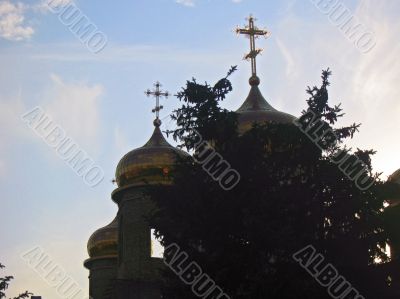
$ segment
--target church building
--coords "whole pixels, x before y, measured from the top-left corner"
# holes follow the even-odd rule
[[[153,110],[156,116],[153,123],[154,129],[153,133],[149,139],[142,147],[134,149],[121,158],[116,168],[115,177],[117,188],[112,192],[111,197],[118,207],[118,213],[110,223],[94,232],[89,239],[87,246],[89,257],[83,264],[89,271],[89,295],[94,299],[109,299],[113,298],[157,299],[161,298],[159,283],[159,271],[164,265],[161,257],[156,255],[156,242],[152,234],[152,230],[144,218],[154,206],[152,200],[144,195],[146,186],[150,184],[173,184],[172,180],[176,155],[187,155],[187,153],[169,144],[161,131],[162,124],[158,114],[162,107],[159,103],[160,98],[169,96],[168,92],[162,92],[161,84],[157,82],[154,90],[146,90],[146,95],[155,97],[157,102],[156,106]],[[255,19],[250,16],[248,25],[243,29],[238,28],[237,33],[249,36],[251,49],[246,58],[251,60],[252,70],[252,75],[249,81],[250,89],[248,96],[237,110],[239,125],[238,130],[242,133],[250,129],[253,123],[275,122],[282,123],[292,123],[295,117],[289,114],[276,110],[263,96],[260,90],[260,80],[257,75],[256,58],[261,51],[255,47],[255,39],[259,36],[267,36],[268,32],[257,28],[254,23]],[[390,178],[400,184],[400,173],[399,171]],[[392,200],[393,209],[400,207],[399,200]]]

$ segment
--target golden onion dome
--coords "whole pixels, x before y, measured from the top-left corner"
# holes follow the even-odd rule
[[[118,217],[114,217],[116,218],[108,225],[95,231],[89,239],[87,246],[88,253],[91,258],[110,256],[118,256]]]
[[[400,169],[396,171],[393,174],[388,177],[388,182],[394,183],[400,185]],[[389,203],[391,207],[398,206],[400,205],[400,194],[397,194],[391,198],[386,199]]]
[[[186,153],[170,145],[165,139],[160,129],[161,121],[157,118],[154,122],[155,128],[151,137],[145,145],[129,152],[120,160],[116,169],[115,179],[119,187],[130,185],[136,186],[146,184],[167,184],[171,183],[171,170],[175,163],[177,155],[186,155]]]
[[[241,107],[235,112],[239,114],[238,119],[238,130],[241,134],[251,129],[253,124],[257,123],[261,124],[267,122],[283,123],[286,124],[292,123],[295,117],[289,114],[279,111],[274,108],[266,101],[261,92],[259,88],[260,80],[257,76],[252,76],[249,81],[251,88],[250,92],[247,98],[241,106]]]
[[[388,181],[399,184],[400,186],[400,169],[398,169],[398,170],[393,173],[393,174],[389,176]]]
[[[389,246],[390,244],[391,257],[394,259],[400,259],[400,235],[399,230],[400,222],[399,224],[400,216],[400,194],[395,194],[390,196],[391,197],[386,199],[389,205],[387,206],[383,215],[383,219],[385,222],[385,230],[390,237],[390,241]],[[388,177],[388,182],[394,183],[400,185],[400,168]]]

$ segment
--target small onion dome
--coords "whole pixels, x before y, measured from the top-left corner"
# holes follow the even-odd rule
[[[291,115],[277,110],[270,105],[265,99],[261,93],[259,88],[260,80],[257,76],[250,78],[249,82],[251,86],[250,92],[246,100],[236,112],[239,114],[238,119],[238,127],[239,133],[243,133],[251,129],[254,123],[259,123],[261,124],[266,122],[287,123],[292,123],[295,117]]]
[[[116,218],[108,225],[95,231],[89,239],[87,246],[88,253],[91,258],[110,256],[118,256],[118,217],[114,217]]]
[[[400,169],[396,171],[391,175],[389,176],[388,181],[389,182],[394,183],[400,185]],[[391,207],[398,206],[400,205],[400,194],[398,194],[392,198],[386,200],[390,203],[390,205]]]
[[[385,210],[383,217],[385,225],[385,230],[390,237],[390,243],[389,243],[391,251],[391,260],[400,260],[400,233],[399,229],[400,225],[400,193],[396,196],[395,194],[392,198],[386,199],[389,205]],[[400,185],[400,168],[388,177],[388,182],[394,183]]]
[[[400,169],[398,169],[398,170],[393,173],[393,174],[389,176],[388,181],[399,184],[400,186]]]
[[[175,164],[176,159],[176,155],[185,155],[186,153],[170,145],[165,139],[160,129],[161,121],[157,118],[154,122],[155,128],[151,137],[145,145],[126,154],[120,161],[116,169],[116,174],[115,176],[118,187],[130,185],[136,186],[148,183],[151,184],[167,184],[171,183],[171,178],[170,174],[171,170]]]

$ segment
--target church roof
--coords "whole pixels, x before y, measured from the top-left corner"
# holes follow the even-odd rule
[[[148,96],[153,96],[156,100],[156,106],[152,111],[157,116],[153,123],[155,127],[152,135],[145,145],[129,152],[120,160],[116,169],[115,177],[118,187],[133,186],[138,186],[148,184],[167,184],[171,183],[170,171],[175,163],[177,155],[184,155],[184,152],[170,145],[165,139],[160,129],[161,121],[159,118],[159,113],[164,107],[159,103],[160,97],[168,97],[170,92],[165,92],[160,89],[162,85],[157,81],[154,85],[155,89],[152,91],[149,89],[144,93]]]
[[[118,252],[118,218],[116,217],[110,224],[95,231],[91,236],[88,241],[87,248],[90,258],[117,256]]]
[[[266,122],[285,123],[292,123],[295,117],[287,113],[279,111],[272,106],[267,101],[263,96],[259,88],[260,80],[258,77],[253,77],[249,80],[251,88],[248,96],[240,108],[236,111],[239,115],[238,120],[238,127],[239,133],[243,133],[251,128],[254,123],[258,123],[261,124]]]
[[[171,179],[170,176],[170,171],[175,163],[177,154],[178,155],[186,154],[184,152],[170,145],[165,139],[160,129],[161,121],[155,121],[155,128],[152,135],[145,145],[129,152],[121,159],[117,166],[115,175],[118,186],[121,187],[128,185],[139,185],[149,183],[169,183]]]
[[[252,75],[249,81],[251,87],[250,92],[246,100],[236,112],[239,114],[238,121],[238,130],[240,134],[242,134],[252,128],[253,124],[257,123],[261,124],[266,122],[285,123],[292,123],[295,117],[289,114],[277,110],[268,103],[263,96],[259,88],[260,80],[257,74],[257,56],[264,50],[260,48],[256,48],[256,39],[260,37],[268,37],[271,33],[266,30],[258,28],[255,23],[256,19],[251,15],[247,18],[248,24],[243,28],[237,28],[237,34],[243,35],[250,39],[250,52],[245,55],[245,59],[251,61],[251,65]]]
[[[399,184],[400,186],[400,169],[398,169],[398,170],[393,173],[393,174],[389,176],[388,181]]]

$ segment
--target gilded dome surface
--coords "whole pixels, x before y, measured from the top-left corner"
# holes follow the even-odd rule
[[[391,197],[393,198],[388,198],[386,199],[390,204],[391,207],[399,207],[400,205],[400,194],[398,193],[395,195]],[[396,171],[393,174],[388,177],[388,181],[392,183],[394,183],[400,185],[400,169]]]
[[[117,217],[108,225],[95,231],[89,239],[87,246],[88,253],[91,258],[97,257],[108,256],[117,256],[118,252],[118,219]]]
[[[246,100],[236,112],[239,114],[238,119],[238,127],[239,133],[243,133],[251,129],[253,123],[275,122],[278,123],[292,123],[295,117],[289,114],[279,111],[274,108],[266,101],[261,92],[258,86],[260,83],[259,77],[251,77],[250,80],[251,89],[249,94]]]
[[[393,174],[389,176],[388,181],[393,182],[399,184],[400,184],[400,169],[398,169],[398,170],[393,173]]]
[[[126,154],[120,161],[116,169],[116,181],[119,187],[130,185],[139,185],[149,183],[170,183],[171,181],[170,172],[176,160],[176,155],[185,155],[184,152],[170,145],[165,139],[159,127],[161,124],[155,121],[155,128],[153,134],[149,140],[145,145]]]

